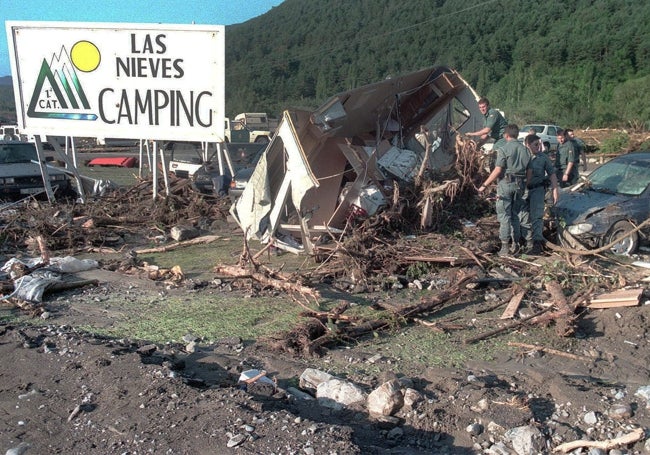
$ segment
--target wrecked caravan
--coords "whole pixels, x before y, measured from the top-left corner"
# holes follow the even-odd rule
[[[315,111],[289,110],[284,112],[276,133],[257,165],[242,195],[232,206],[231,213],[249,239],[254,238],[293,252],[312,251],[312,242],[325,233],[340,234],[351,216],[371,216],[389,201],[393,181],[410,182],[415,178],[426,157],[428,166],[434,169],[448,167],[454,164],[453,137],[456,133],[475,130],[482,126],[483,118],[478,110],[477,95],[455,70],[444,67],[433,67],[396,78],[391,78],[336,95]],[[421,125],[426,125],[436,136],[428,155],[416,136]]]

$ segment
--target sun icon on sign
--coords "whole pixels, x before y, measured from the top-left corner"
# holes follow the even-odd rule
[[[99,50],[94,44],[88,41],[79,41],[72,46],[70,57],[72,62],[76,68],[83,72],[93,72],[99,65],[101,58]]]

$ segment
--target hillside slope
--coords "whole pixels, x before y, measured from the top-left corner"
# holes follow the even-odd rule
[[[312,2],[285,0],[282,4],[262,16],[244,23],[227,27],[227,111],[265,110],[277,113],[290,106],[315,106],[334,93],[391,76],[438,64],[453,66],[482,94],[489,97],[515,121],[548,121],[579,126],[620,126],[647,121],[650,116],[650,32],[646,24],[650,23],[650,3],[621,0],[581,0],[573,2],[520,0],[466,2],[459,0],[381,0],[350,2],[339,0]]]

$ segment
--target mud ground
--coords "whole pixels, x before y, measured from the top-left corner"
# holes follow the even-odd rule
[[[409,358],[396,359],[377,356],[371,340],[327,351],[320,360],[279,354],[256,344],[229,337],[206,346],[198,342],[193,353],[185,344],[153,345],[145,340],[104,338],[87,334],[83,327],[109,325],[111,314],[93,309],[86,303],[104,295],[160,295],[160,285],[152,281],[107,270],[95,270],[84,276],[98,278],[100,286],[72,290],[45,300],[49,316],[39,327],[0,323],[0,450],[15,450],[7,453],[124,454],[156,453],[193,454],[235,453],[322,454],[517,453],[506,431],[523,426],[537,427],[544,438],[542,453],[550,453],[559,443],[582,439],[601,441],[624,435],[637,428],[650,429],[650,412],[646,399],[636,392],[650,384],[648,338],[649,304],[601,310],[583,309],[569,345],[570,356],[538,350],[510,350],[493,362],[467,361],[463,368],[428,368]],[[363,409],[332,410],[287,394],[305,368],[340,364],[342,358],[350,364],[376,362],[381,373],[353,379],[369,391],[395,376],[420,394],[420,400],[394,414],[392,419],[374,419]],[[250,368],[264,369],[279,382],[276,394],[240,390],[237,384],[240,371]],[[644,269],[620,266],[627,283],[644,286]],[[619,448],[620,454],[648,453],[644,439]],[[510,452],[496,452],[498,442]],[[550,253],[538,261],[556,260]],[[551,325],[546,336],[556,338]],[[471,319],[456,322],[472,325]]]

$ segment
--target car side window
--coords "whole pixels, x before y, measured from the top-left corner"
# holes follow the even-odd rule
[[[557,135],[556,128],[551,126],[549,126],[548,129],[548,135],[552,136],[556,136]]]

